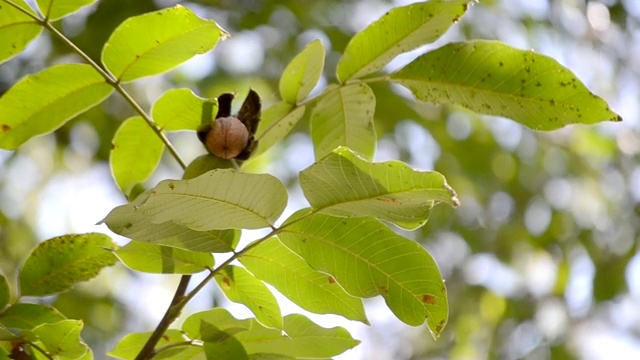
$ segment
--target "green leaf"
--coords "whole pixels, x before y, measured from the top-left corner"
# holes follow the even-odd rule
[[[9,285],[7,280],[5,276],[1,274],[0,275],[0,312],[8,305],[10,298],[10,294],[11,296]]]
[[[190,274],[197,273],[214,267],[214,260],[212,255],[206,253],[189,251],[177,248],[153,244],[132,240],[131,242],[117,250],[116,254],[125,265],[130,268],[137,271],[149,273],[174,274]]]
[[[253,327],[262,327],[260,324],[251,320],[238,320],[234,318],[225,310],[221,308],[215,308],[215,309],[194,314],[188,317],[183,324],[182,329],[190,338],[204,341],[204,348],[208,359],[227,359],[231,360],[240,359],[249,359],[243,345],[233,336],[239,332],[245,331]],[[273,330],[279,332],[281,330]]]
[[[7,329],[0,325],[0,342],[6,341],[10,341],[20,339],[20,335],[21,335],[19,330],[14,328],[12,329]],[[1,355],[5,355],[1,352],[0,353],[0,359],[4,360],[6,357],[5,358],[1,357]],[[0,352],[2,349],[2,347],[0,347]]]
[[[264,327],[254,319],[237,320],[226,309],[220,308],[210,310],[194,314],[187,318],[183,324],[182,330],[191,338],[200,339],[219,335],[223,332],[236,338],[242,345],[248,354],[276,353],[297,358],[325,358],[337,355],[357,345],[359,341],[353,339],[344,328],[336,327],[328,329],[318,326],[302,315],[292,314],[284,317],[284,335],[281,330]]]
[[[280,243],[277,238],[272,238],[242,254],[239,259],[242,264],[258,278],[272,285],[281,293],[299,306],[308,311],[320,314],[338,314],[348,319],[359,321],[368,324],[362,300],[346,293],[336,282],[332,276],[316,271],[309,266],[306,261]]]
[[[284,317],[284,329],[285,335],[274,329],[268,329],[254,326],[251,330],[238,333],[234,336],[241,342],[249,354],[260,353],[276,353],[297,358],[329,358],[340,354],[358,345],[359,341],[352,338],[348,331],[340,327],[326,328],[320,327],[304,316],[299,314],[291,314]]]
[[[339,146],[346,146],[361,154],[368,159],[372,159],[376,148],[377,138],[373,120],[376,98],[370,87],[363,83],[356,83],[351,85],[330,88],[314,108],[311,114],[311,135],[314,146],[315,158],[319,159]]]
[[[457,23],[472,1],[468,0],[430,0],[396,8],[388,12],[381,18],[353,37],[347,46],[342,57],[337,66],[337,78],[343,83],[352,78],[359,78],[372,73],[381,69],[399,54],[407,52],[434,41],[441,37],[453,24]]]
[[[95,3],[98,0],[37,0],[37,4],[41,11],[49,21],[54,21],[62,18],[75,12],[88,5]]]
[[[155,224],[173,222],[196,231],[205,231],[217,229],[252,229],[270,227],[283,211],[287,202],[287,192],[285,186],[276,178],[270,175],[242,173],[229,169],[217,169],[191,180],[166,180],[159,183],[145,200],[137,207],[137,211],[149,219]],[[128,227],[130,223],[112,218],[111,212],[104,221],[111,227]]]
[[[314,40],[305,47],[286,67],[280,79],[279,86],[281,96],[287,103],[296,104],[305,99],[308,94],[312,91],[320,78],[324,67],[325,50],[320,40]]]
[[[4,2],[0,2],[0,64],[18,54],[24,50],[28,44],[40,34],[43,28],[30,16],[12,6]],[[13,3],[19,6],[35,16],[28,4],[23,0],[14,0]]]
[[[148,198],[152,191],[147,191],[130,203],[113,209],[105,221],[110,230],[120,235],[139,241],[147,242],[153,244],[169,246],[192,251],[197,251],[209,253],[222,253],[234,251],[240,237],[240,231],[235,229],[223,230],[196,231],[172,222],[166,222],[159,224],[154,224],[149,217],[137,211],[137,207],[143,204]]]
[[[214,276],[218,284],[230,301],[246,305],[255,315],[258,321],[267,327],[282,329],[283,325],[282,320],[282,315],[277,300],[265,284],[243,268],[231,265],[222,269],[222,270]]]
[[[104,46],[102,53],[102,62],[117,79],[122,82],[128,82],[143,77],[163,73],[173,68],[197,54],[202,54],[214,48],[218,41],[228,35],[215,21],[201,19],[190,10],[179,5],[173,7],[129,18],[116,28]]]
[[[79,64],[65,64],[51,67],[39,73],[26,76],[19,81],[0,98],[0,148],[12,150],[34,136],[49,133],[60,127],[67,121],[103,101],[113,90],[99,73],[89,65]]]
[[[258,353],[254,354],[250,354],[249,357],[250,360],[296,360],[296,358],[294,357],[289,356],[281,354],[273,353]]]
[[[370,218],[342,218],[321,214],[311,214],[303,209],[292,216],[286,221],[291,225],[284,226],[279,236],[284,245],[300,255],[315,269],[333,275],[339,284],[350,294],[360,297],[370,297],[381,295],[394,314],[402,321],[410,325],[417,326],[422,324],[426,321],[434,337],[439,335],[447,321],[448,313],[446,290],[438,268],[432,257],[418,244],[397,234],[376,219]]]
[[[59,322],[67,318],[57,310],[55,308],[45,305],[26,303],[17,303],[12,305],[0,314],[0,324],[8,328],[16,328],[30,330],[44,323],[50,324]]]
[[[39,244],[31,253],[20,271],[19,277],[21,296],[46,296],[70,289],[76,283],[89,280],[96,276],[103,267],[115,265],[116,260],[115,256],[104,248],[115,248],[116,246],[108,236],[100,233],[90,233],[86,234],[77,234],[65,235],[47,240]]]
[[[209,123],[213,120],[217,111],[217,99],[207,99],[196,96],[190,89],[184,88],[168,90],[155,102],[151,110],[153,119],[160,128],[166,131],[195,130],[204,122]]]
[[[124,336],[112,350],[107,353],[107,355],[120,359],[134,359],[143,347],[147,340],[151,336],[152,332],[147,332],[143,333],[131,333]],[[167,345],[184,342],[187,340],[181,331],[176,329],[168,329],[163,335],[156,346],[156,349],[161,348]]]
[[[33,329],[33,332],[45,346],[50,356],[60,356],[73,359],[81,357],[87,353],[88,349],[87,345],[80,339],[80,333],[83,327],[83,322],[80,320],[63,320],[59,322],[50,324],[43,324]]]
[[[183,179],[192,179],[204,174],[209,171],[217,169],[235,168],[234,164],[231,160],[227,159],[223,159],[212,155],[207,153],[198,157],[191,162],[187,167],[183,175]]]
[[[569,124],[578,123],[591,124],[603,121],[622,121],[621,117],[610,109],[606,102],[589,91],[572,72],[559,64],[556,60],[534,52],[516,49],[495,41],[476,40],[449,44],[420,57],[402,69],[391,75],[391,79],[409,88],[419,100],[435,103],[450,103],[460,105],[477,112],[510,118],[535,130],[553,130]]]
[[[130,194],[135,185],[146,180],[153,172],[157,167],[160,162],[165,146],[153,129],[147,124],[143,118],[139,116],[135,116],[124,121],[120,126],[114,136],[110,154],[110,163],[113,176],[118,186],[126,195]]]
[[[306,110],[305,106],[296,107],[286,102],[279,102],[270,107],[262,113],[261,125],[256,134],[256,138],[259,142],[257,154],[261,154],[270,148],[276,143],[285,137],[294,127],[303,116]]]
[[[377,163],[371,163],[361,158],[347,148],[341,147],[330,153],[300,173],[300,182],[304,195],[315,210],[337,216],[370,216],[391,222],[405,229],[412,230],[424,225],[428,219],[435,202],[443,202],[455,206],[460,205],[456,194],[442,175],[436,172],[414,170],[401,161],[392,161]]]

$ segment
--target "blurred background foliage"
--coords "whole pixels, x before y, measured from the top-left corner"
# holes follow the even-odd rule
[[[418,103],[400,87],[376,84],[376,125],[380,139],[376,160],[401,159],[417,168],[441,171],[457,191],[463,206],[455,210],[444,206],[436,208],[428,225],[418,232],[402,234],[423,243],[439,263],[450,294],[450,322],[439,340],[432,341],[425,327],[411,328],[398,322],[372,299],[367,310],[373,327],[345,324],[364,344],[340,357],[346,359],[640,359],[640,258],[637,247],[640,234],[640,141],[639,137],[640,81],[640,3],[636,0],[482,0],[438,42],[397,58],[385,71],[393,70],[424,52],[450,41],[478,38],[495,39],[554,57],[578,75],[593,92],[605,98],[626,121],[595,126],[573,126],[549,133],[534,132],[508,120],[482,116],[457,108]],[[350,37],[391,8],[408,1],[268,0],[198,0],[181,3],[204,17],[214,19],[233,35],[209,54],[197,58],[166,75],[146,79],[127,85],[134,97],[147,109],[165,89],[188,86],[201,96],[214,97],[224,91],[237,91],[242,98],[250,86],[260,93],[266,106],[276,101],[279,76],[289,60],[309,42],[319,37],[328,51],[322,86],[335,81],[335,66]],[[112,137],[120,123],[134,111],[116,94],[103,104],[78,117],[53,134],[33,139],[16,152],[0,151],[0,269],[11,279],[35,242],[69,232],[109,231],[93,225],[124,199],[113,184],[107,164]],[[84,336],[99,359],[124,332],[147,330],[154,326],[169,301],[177,279],[135,274],[119,266],[105,271],[98,279],[49,300],[68,316],[85,320]],[[60,22],[59,28],[95,60],[99,60],[101,47],[111,32],[125,18],[178,3],[170,0],[106,0]],[[248,164],[250,170],[274,173],[298,193],[296,174],[313,161],[307,121],[301,121],[293,134],[275,148]],[[56,63],[81,61],[70,50],[44,33],[20,56],[0,66],[0,93],[22,77]],[[189,160],[205,152],[192,132],[171,137],[181,154]],[[167,156],[148,185],[167,177],[180,178],[180,168]],[[213,291],[200,297],[205,306],[228,303]],[[294,198],[291,206],[303,206],[303,200]],[[334,318],[319,324],[332,327]]]

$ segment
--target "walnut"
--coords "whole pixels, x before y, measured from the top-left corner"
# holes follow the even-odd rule
[[[230,116],[216,119],[211,129],[206,136],[205,145],[210,152],[214,155],[224,159],[231,159],[237,157],[246,147],[249,140],[249,133],[245,125],[236,117]]]

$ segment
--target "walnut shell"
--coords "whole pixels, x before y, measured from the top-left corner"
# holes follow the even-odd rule
[[[205,145],[213,155],[225,159],[231,159],[236,157],[246,148],[249,138],[249,133],[246,127],[240,120],[235,117],[230,116],[216,119],[211,129],[206,136]]]

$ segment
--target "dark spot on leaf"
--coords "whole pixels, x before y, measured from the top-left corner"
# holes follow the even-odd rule
[[[460,20],[460,16],[457,16],[453,18],[452,22],[455,24],[457,24]]]
[[[541,87],[543,85],[539,82],[541,81],[537,81],[535,86],[537,87]]]
[[[169,183],[168,187],[169,187],[170,190],[174,190],[175,189],[175,185],[173,183]]]
[[[500,61],[499,64],[500,67],[503,67],[504,65],[503,61]]]
[[[226,277],[225,276],[222,280],[222,281],[225,285],[229,287],[231,286],[231,282],[230,278]]]
[[[1,126],[2,132],[8,132],[12,129],[10,125],[6,124],[2,124]]]
[[[446,321],[442,320],[436,325],[435,330],[435,331],[438,335],[441,332],[445,324],[445,322]]]
[[[128,229],[132,227],[134,225],[131,223],[126,223],[124,226],[125,229]]]
[[[463,4],[462,6],[463,8],[463,12],[466,12],[468,8],[468,5],[467,4]]]
[[[423,294],[422,297],[421,301],[426,304],[431,305],[435,305],[436,303],[436,297],[432,295],[428,294]]]
[[[549,103],[551,106],[555,106],[555,101],[554,99],[550,99],[549,102]]]
[[[328,276],[328,282],[331,284],[337,283],[336,282],[335,278],[331,277],[333,276]]]

